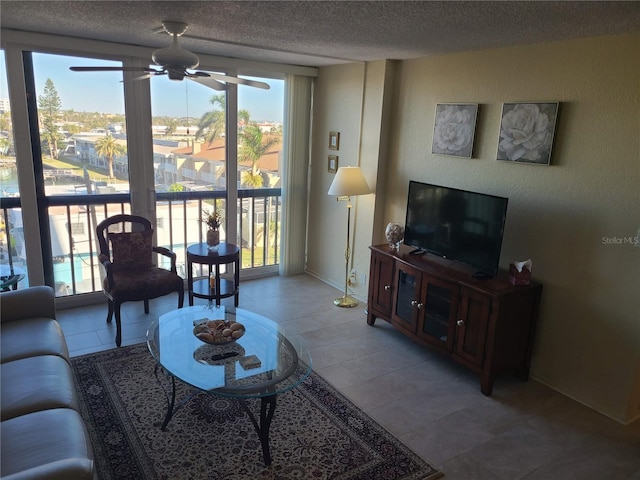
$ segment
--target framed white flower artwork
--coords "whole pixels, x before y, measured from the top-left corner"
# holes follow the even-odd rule
[[[478,104],[437,104],[436,109],[432,147],[432,153],[434,154],[454,156],[468,158],[472,158],[478,110]]]
[[[497,160],[543,165],[550,165],[559,107],[559,102],[550,102],[546,103],[504,103],[502,110],[499,141],[497,153]]]

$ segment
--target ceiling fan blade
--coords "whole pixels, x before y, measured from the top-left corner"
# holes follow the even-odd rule
[[[156,70],[146,67],[119,67],[97,66],[94,67],[90,66],[78,66],[74,67],[70,67],[71,71],[81,72],[94,71],[132,71],[151,72],[155,72]]]
[[[187,75],[186,78],[213,89],[217,91],[222,91],[226,90],[226,85],[214,79],[207,76],[207,77],[196,75]]]
[[[158,74],[149,73],[144,75],[134,77],[127,81],[138,81],[147,79],[152,77]]]
[[[269,90],[270,88],[269,84],[264,82],[251,80],[237,77],[207,72],[210,77],[217,80],[224,82],[237,84],[250,86],[262,89]]]

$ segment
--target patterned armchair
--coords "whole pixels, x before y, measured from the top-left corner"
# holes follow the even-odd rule
[[[111,322],[114,312],[116,321],[116,345],[121,346],[121,319],[120,308],[122,303],[130,301],[144,301],[144,313],[149,314],[149,300],[176,292],[178,296],[178,308],[182,308],[184,301],[184,281],[176,272],[176,255],[170,250],[152,245],[153,229],[149,220],[140,216],[120,214],[106,219],[95,228],[100,248],[99,259],[103,273],[103,290],[108,300],[108,308],[107,323]],[[171,258],[171,270],[156,266],[153,262],[154,253]]]

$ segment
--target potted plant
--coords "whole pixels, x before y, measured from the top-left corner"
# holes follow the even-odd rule
[[[207,244],[211,247],[219,245],[219,229],[224,219],[222,213],[218,210],[209,211],[204,209],[200,220],[208,226],[207,237]]]

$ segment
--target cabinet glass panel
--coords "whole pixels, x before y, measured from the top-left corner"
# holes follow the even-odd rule
[[[413,323],[413,307],[412,303],[416,298],[416,276],[410,274],[403,270],[400,270],[398,275],[397,296],[397,300],[395,314],[397,319],[405,321],[409,324]]]
[[[428,283],[425,307],[425,314],[423,326],[423,333],[437,338],[446,343],[448,333],[449,321],[452,305],[452,289]]]

